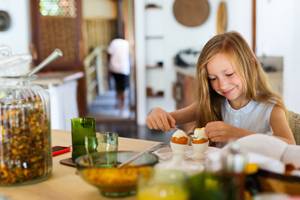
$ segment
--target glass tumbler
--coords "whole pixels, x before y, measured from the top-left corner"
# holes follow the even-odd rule
[[[97,151],[99,152],[103,152],[118,151],[118,134],[114,132],[101,132],[96,134],[97,138],[97,143],[98,143],[97,147]]]

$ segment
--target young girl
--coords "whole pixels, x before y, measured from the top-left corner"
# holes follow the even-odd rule
[[[261,133],[275,136],[291,144],[295,144],[294,138],[287,121],[286,110],[281,98],[272,91],[267,81],[267,78],[259,62],[246,42],[238,32],[229,32],[223,34],[217,35],[210,39],[203,48],[197,64],[197,75],[196,73],[198,100],[190,105],[182,109],[169,113],[160,108],[153,109],[148,115],[147,120],[147,124],[150,129],[159,129],[165,131],[175,128],[175,124],[181,124],[196,121],[197,127],[205,127],[205,131],[211,141],[216,142],[227,142],[250,134]]]

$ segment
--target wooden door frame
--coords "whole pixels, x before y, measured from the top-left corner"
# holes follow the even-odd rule
[[[133,108],[134,110],[135,115],[134,120],[133,118],[135,124],[137,124],[138,115],[137,108],[138,99],[137,98],[137,86],[136,59],[135,55],[136,47],[135,43],[136,43],[134,18],[136,17],[134,12],[135,2],[134,0],[127,0],[127,4],[128,6],[132,6],[130,9],[131,13],[127,13],[127,17],[125,20],[124,14],[124,9],[123,11],[124,6],[122,5],[123,1],[124,0],[117,0],[118,12],[119,17],[121,15],[123,19],[123,21],[122,22],[118,21],[118,29],[120,29],[123,34],[125,39],[128,39],[129,43],[131,41],[129,40],[130,36],[128,36],[129,38],[126,38],[125,27],[127,23],[125,23],[125,21],[126,19],[127,21],[130,14],[132,17],[132,31],[131,38],[133,39],[134,44],[131,50],[132,55],[130,55],[133,62],[132,61],[131,66],[133,68],[133,72],[131,71],[129,75],[133,77],[133,81],[134,87],[132,88],[134,91],[134,105],[132,108],[130,104],[129,107],[129,109]],[[131,98],[131,95],[128,97]]]

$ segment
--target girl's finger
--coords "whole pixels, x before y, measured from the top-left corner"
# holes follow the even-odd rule
[[[209,139],[212,138],[217,137],[221,135],[218,131],[210,131],[205,129],[207,135]]]
[[[161,120],[162,118],[163,127],[164,129],[162,130],[166,131],[170,129],[170,127],[167,116],[162,116]]]
[[[157,119],[159,120],[153,120],[153,125],[154,123],[155,130],[163,130],[163,125],[161,121],[161,119]]]
[[[169,119],[167,119],[169,123],[171,128],[175,128],[176,124],[176,122],[174,118],[170,115],[168,113],[167,118]]]
[[[150,121],[149,119],[151,126],[153,130],[157,130],[158,128],[157,124],[155,119],[150,119]]]
[[[154,125],[151,118],[148,118],[147,120],[147,124],[150,129],[154,129]]]
[[[214,142],[225,142],[226,140],[227,139],[221,136],[217,136],[210,139],[210,140]]]

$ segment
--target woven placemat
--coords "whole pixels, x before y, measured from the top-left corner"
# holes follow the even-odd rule
[[[207,0],[176,0],[174,3],[173,8],[173,12],[175,17],[178,22],[185,26],[192,27],[198,26],[204,23],[207,19],[209,15],[210,9],[209,4]]]

